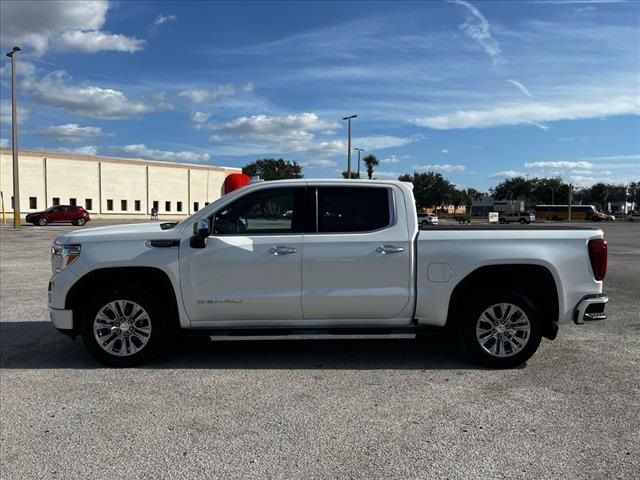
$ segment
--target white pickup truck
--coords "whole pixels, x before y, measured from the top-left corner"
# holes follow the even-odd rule
[[[543,337],[554,339],[562,322],[604,319],[607,297],[602,293],[607,261],[607,246],[601,230],[594,228],[444,227],[419,231],[411,184],[395,181],[335,180],[291,180],[253,183],[223,197],[179,223],[150,223],[82,229],[59,236],[51,247],[53,276],[49,284],[49,310],[54,327],[72,336],[81,335],[87,348],[98,360],[113,366],[134,365],[161,351],[179,333],[186,330],[215,335],[297,334],[314,333],[362,335],[399,332],[420,334],[439,328],[457,337],[472,360],[494,367],[514,367],[532,357]]]

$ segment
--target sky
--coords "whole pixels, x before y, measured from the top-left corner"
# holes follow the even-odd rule
[[[373,176],[392,179],[404,173],[436,171],[461,188],[488,189],[507,178],[520,175],[531,178],[559,176],[579,187],[599,182],[626,183],[640,180],[640,2],[607,0],[452,1],[286,1],[280,2],[58,1],[36,2],[3,0],[0,4],[0,46],[5,54],[16,44],[22,49],[17,58],[20,148],[240,167],[259,158],[280,157],[302,163],[305,177],[338,177],[347,167],[347,126],[342,117],[357,115],[352,121],[352,145],[381,160]],[[4,54],[0,60],[0,146],[11,147],[11,65]],[[357,155],[354,151],[351,168],[357,170]]]

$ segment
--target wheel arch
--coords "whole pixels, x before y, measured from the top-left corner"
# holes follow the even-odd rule
[[[160,269],[152,267],[115,267],[94,270],[88,273],[75,283],[67,294],[65,301],[65,308],[73,311],[73,335],[79,334],[81,328],[79,311],[83,304],[92,294],[95,289],[111,285],[117,285],[132,284],[144,289],[166,302],[168,317],[171,328],[180,328],[178,306],[175,292],[171,281],[166,273]]]
[[[552,340],[556,337],[558,329],[559,309],[559,299],[557,286],[553,275],[549,269],[543,266],[528,264],[510,264],[506,265],[493,265],[480,267],[469,274],[457,284],[451,295],[448,308],[447,325],[455,324],[458,320],[463,307],[469,298],[478,292],[496,289],[508,289],[522,294],[528,297],[540,312],[543,328],[543,336]]]

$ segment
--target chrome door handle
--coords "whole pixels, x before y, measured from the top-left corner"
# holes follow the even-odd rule
[[[295,254],[298,250],[295,248],[284,246],[276,246],[278,247],[273,247],[268,250],[269,253],[276,256],[285,255]]]
[[[404,249],[405,248],[392,245],[385,245],[377,247],[375,251],[382,254],[390,254],[399,253],[404,251]]]

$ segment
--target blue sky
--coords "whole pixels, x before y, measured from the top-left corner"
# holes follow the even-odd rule
[[[486,189],[513,175],[559,176],[581,187],[600,181],[623,183],[640,180],[640,3],[619,1],[559,1],[325,2],[104,2],[17,2],[4,0],[0,5],[0,43],[4,53],[16,44],[23,48],[19,58],[20,147],[239,167],[258,158],[275,156],[301,162],[307,177],[337,177],[346,167],[346,126],[341,117],[358,114],[352,125],[353,146],[363,148],[381,161],[375,176],[388,179],[413,171],[437,171],[461,187]],[[4,54],[0,64],[1,106],[0,143],[10,147],[10,65]]]

